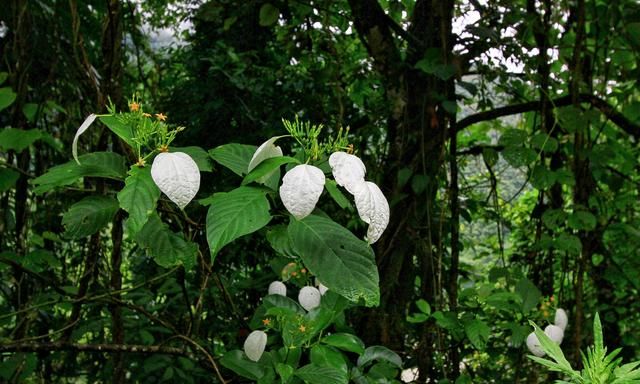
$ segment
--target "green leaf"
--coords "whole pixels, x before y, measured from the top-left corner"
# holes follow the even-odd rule
[[[549,188],[554,185],[556,180],[554,171],[551,171],[546,167],[542,165],[536,165],[533,170],[531,176],[530,183],[536,188],[540,190],[544,190]]]
[[[538,150],[543,150],[544,152],[551,153],[555,152],[558,148],[558,142],[556,138],[551,137],[547,134],[543,133],[539,133],[531,138],[531,143],[532,147]]]
[[[346,333],[335,333],[325,337],[320,341],[323,343],[349,352],[353,352],[362,355],[365,350],[365,343],[356,336],[352,334]]]
[[[149,218],[147,222],[137,234],[136,239],[140,246],[145,249],[148,255],[154,259],[157,264],[165,268],[169,268],[180,264],[184,265],[186,270],[190,270],[195,264],[198,248],[196,244],[185,240],[182,236],[173,232],[168,229],[167,225],[163,223],[158,215],[154,213]]]
[[[291,241],[289,238],[287,228],[285,225],[276,225],[278,226],[273,226],[268,229],[266,235],[267,240],[271,246],[277,253],[286,257],[293,258],[298,257],[293,249]]]
[[[246,185],[252,182],[257,181],[260,183],[265,183],[266,179],[268,179],[271,174],[278,170],[280,166],[291,163],[295,163],[300,164],[299,160],[291,157],[285,156],[279,156],[266,159],[259,163],[250,173],[246,175],[242,182],[242,185]]]
[[[288,382],[289,378],[294,374],[294,368],[291,366],[287,364],[277,363],[275,369],[276,367],[276,371],[281,378],[282,382],[284,383]]]
[[[6,151],[13,150],[17,152],[21,152],[42,137],[42,132],[37,129],[25,130],[7,127],[0,132],[0,148]]]
[[[533,162],[537,159],[537,153],[533,149],[527,148],[520,146],[507,146],[502,152],[503,159],[512,166],[517,168],[525,166]]]
[[[151,176],[150,167],[139,167],[135,165],[130,168],[129,175],[125,181],[125,187],[116,195],[121,208],[129,214],[127,222],[127,228],[131,236],[135,235],[144,225],[152,213],[155,212],[157,201],[160,196],[160,191]]]
[[[463,322],[464,326],[465,333],[471,342],[474,347],[479,350],[483,350],[485,347],[489,337],[491,329],[486,323],[481,320],[477,319],[472,319],[472,320]]]
[[[88,196],[71,206],[69,210],[63,215],[62,223],[65,228],[65,237],[72,239],[79,239],[94,234],[111,222],[119,208],[117,201],[111,197],[105,196]]]
[[[17,94],[9,87],[2,87],[4,88],[0,88],[0,111],[1,111],[8,107],[15,101]]]
[[[348,369],[346,360],[342,353],[332,347],[323,345],[316,345],[311,348],[310,355],[311,363],[321,367],[329,367],[342,372],[345,376],[346,381]]]
[[[227,193],[218,193],[214,195],[208,211],[206,222],[207,239],[209,244],[212,258],[227,244],[240,237],[258,230],[268,224],[271,219],[269,211],[270,206],[266,196],[267,192],[263,189],[251,187],[241,187]]]
[[[123,180],[127,173],[124,156],[111,152],[94,152],[79,157],[80,165],[73,160],[64,164],[56,166],[48,170],[48,172],[38,177],[31,182],[38,186],[33,190],[37,194],[41,194],[57,187],[73,184],[81,177],[101,177],[119,180]]]
[[[278,8],[269,3],[264,3],[260,9],[259,14],[259,24],[262,26],[270,26],[276,23],[279,17],[280,12]]]
[[[126,143],[132,147],[135,147],[135,143],[133,140],[134,134],[132,128],[128,124],[121,120],[116,116],[100,116],[98,119],[114,133],[119,137]]]
[[[340,208],[345,209],[352,206],[352,205],[342,192],[337,186],[337,184],[333,179],[325,178],[325,187],[329,194],[338,205]]]
[[[238,350],[233,350],[226,353],[220,360],[221,365],[233,371],[239,375],[252,380],[258,380],[265,375],[264,368],[259,363],[252,361],[245,357],[242,351]]]
[[[537,306],[541,296],[541,292],[528,278],[523,278],[516,284],[515,291],[522,299],[522,309],[523,313],[526,313]]]
[[[16,183],[20,176],[18,172],[8,168],[0,168],[0,193],[4,192],[14,187]]]
[[[308,384],[344,384],[348,383],[348,377],[342,372],[334,368],[326,367],[321,367],[314,364],[308,364],[296,370],[294,374]]]
[[[527,132],[523,130],[517,129],[506,129],[502,134],[499,139],[498,144],[506,147],[513,146],[520,146],[524,144],[527,138]]]
[[[422,299],[418,299],[416,302],[416,305],[420,311],[427,315],[430,315],[431,311],[431,308],[429,304],[426,300]]]
[[[550,229],[555,229],[561,226],[564,222],[566,217],[566,213],[560,209],[546,209],[542,216],[542,220],[545,226]]]
[[[578,230],[583,230],[590,231],[594,230],[597,224],[597,220],[595,216],[590,212],[583,210],[578,210],[570,214],[567,221],[568,225],[572,228]]]
[[[28,122],[33,123],[35,119],[37,111],[38,111],[38,104],[32,103],[25,103],[23,107],[22,111]]]
[[[576,255],[580,254],[582,250],[582,244],[580,240],[577,236],[570,234],[565,233],[561,233],[553,242],[555,248],[559,250],[565,251],[570,253]]]
[[[315,215],[310,215],[302,220],[291,219],[288,230],[294,249],[302,259],[308,270],[315,275],[331,290],[354,302],[363,298],[366,306],[378,306],[380,296],[378,284],[379,279],[373,251],[367,243],[357,238],[348,230],[330,219]]]
[[[399,368],[402,368],[402,360],[399,355],[387,348],[382,346],[371,346],[366,349],[363,355],[358,358],[357,362],[357,366],[361,367],[373,361],[384,361],[389,363]]]
[[[209,154],[205,150],[200,147],[196,146],[190,146],[186,147],[170,147],[170,152],[182,152],[188,155],[194,160],[198,167],[201,172],[212,172],[213,170]]]
[[[243,177],[247,172],[249,163],[257,148],[256,146],[232,143],[219,146],[209,151],[209,154],[215,161],[229,169],[238,175]]]

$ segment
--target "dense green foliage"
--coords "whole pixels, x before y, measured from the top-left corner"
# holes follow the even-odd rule
[[[0,382],[218,382],[347,383],[397,382],[415,373],[415,382],[464,383],[545,383],[557,380],[600,383],[634,381],[634,361],[640,359],[639,253],[640,237],[638,142],[640,138],[640,6],[633,0],[518,1],[408,0],[94,1],[8,0],[0,14]],[[336,150],[352,151],[365,161],[368,179],[378,185],[390,204],[390,225],[375,244],[364,241],[368,226],[349,192],[332,178],[327,155]],[[159,153],[181,153],[194,160],[201,179],[198,195],[182,210],[160,191],[150,168]],[[327,177],[314,213],[299,220],[290,214],[279,193],[284,174],[301,163],[319,168]],[[569,319],[560,347],[535,331],[550,359],[529,359],[526,341],[535,324],[554,323],[555,308],[565,308]],[[298,121],[324,125],[319,137],[278,138],[282,151],[254,167],[249,166],[257,147],[271,137],[287,134]],[[241,350],[248,335],[258,329],[269,335],[264,353],[257,362]],[[316,277],[329,288],[318,306],[307,308],[296,300],[301,289],[316,284]],[[99,117],[78,140],[78,162],[71,157],[77,127],[93,112]],[[268,294],[271,281],[286,281],[287,295]]]

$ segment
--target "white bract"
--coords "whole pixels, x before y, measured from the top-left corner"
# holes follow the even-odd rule
[[[286,296],[287,289],[285,285],[285,284],[280,281],[273,281],[269,286],[268,290],[268,294],[270,295],[275,294],[283,296]]]
[[[528,336],[526,340],[526,344],[531,353],[532,353],[536,356],[541,357],[545,355],[545,353],[541,346],[541,344],[537,336],[534,332],[531,332]]]
[[[275,141],[284,136],[277,136],[273,137],[260,145],[254,153],[249,163],[247,172],[250,172],[257,166],[262,162],[267,159],[280,156],[284,156],[282,150],[279,146],[275,146],[274,143]],[[257,182],[262,183],[266,182],[269,178],[276,170],[256,180]]]
[[[78,164],[80,164],[77,153],[77,147],[79,136],[86,131],[95,120],[97,116],[94,114],[90,114],[78,129],[73,140],[72,145],[72,151],[73,157]]]
[[[288,211],[298,220],[302,219],[312,212],[322,192],[325,182],[325,177],[323,172],[319,168],[309,165],[303,164],[298,165],[287,172],[283,178],[283,182],[280,188],[279,193],[282,201]]]
[[[564,331],[566,328],[568,324],[568,316],[565,310],[561,308],[558,308],[555,313],[554,324],[560,328]]]
[[[369,224],[367,235],[367,241],[374,244],[380,237],[388,225],[390,213],[389,205],[385,197],[377,185],[368,181],[358,184],[354,187],[355,191],[354,196],[358,213],[363,221]]]
[[[329,156],[329,164],[331,167],[334,178],[337,184],[343,187],[352,194],[354,194],[354,188],[360,183],[364,182],[364,177],[367,169],[361,159],[354,155],[343,152],[335,152]]]
[[[257,362],[260,358],[264,352],[267,341],[267,334],[263,331],[259,330],[255,330],[248,336],[244,343],[244,351],[248,358],[253,361]]]
[[[310,311],[320,305],[321,297],[321,293],[317,288],[309,286],[304,286],[300,291],[298,296],[298,300],[301,305],[305,310]]]
[[[323,295],[328,291],[328,287],[327,287],[323,284],[319,282],[318,283],[318,289],[321,295]]]
[[[544,330],[545,334],[552,340],[558,344],[561,344],[562,341],[564,336],[564,331],[559,327],[555,325],[548,325]]]
[[[151,170],[151,174],[154,181],[159,188],[169,199],[175,203],[182,209],[193,199],[199,190],[200,180],[200,173],[197,165],[193,159],[185,153],[179,152],[162,152],[155,157]]]

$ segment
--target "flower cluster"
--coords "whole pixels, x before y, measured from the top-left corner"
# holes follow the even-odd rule
[[[376,242],[380,237],[388,225],[390,213],[388,201],[378,186],[372,182],[365,180],[366,168],[360,158],[346,152],[338,151],[332,153],[329,157],[329,164],[331,168],[333,177],[338,185],[344,187],[354,198],[359,216],[369,226],[366,239],[370,243]],[[310,214],[314,209],[324,189],[326,179],[323,171],[314,165],[304,164],[299,164],[288,171],[284,176],[279,191],[280,198],[288,212],[297,219],[301,220]],[[249,172],[261,162],[269,158],[277,157],[283,154],[281,148],[275,145],[275,141],[283,136],[278,136],[270,139],[263,143],[255,152],[249,164]],[[266,175],[261,180],[266,180],[271,175]]]
[[[568,324],[568,317],[565,310],[557,307],[554,318],[554,324],[547,325],[544,330],[544,332],[550,339],[558,344],[561,344],[564,336],[564,332]],[[526,344],[531,353],[532,353],[536,356],[541,357],[545,355],[540,342],[538,338],[534,332],[531,332],[526,339]]]
[[[116,116],[120,122],[130,127],[133,135],[128,141],[134,148],[138,157],[137,166],[144,167],[148,158],[155,155],[151,170],[152,179],[162,192],[182,210],[197,194],[200,184],[200,174],[197,164],[188,154],[181,152],[169,152],[169,145],[175,137],[183,128],[169,129],[166,123],[167,116],[162,113],[155,113],[155,121],[150,114],[143,111],[142,105],[134,98],[129,105],[130,113],[116,113],[114,106],[110,107],[110,114],[102,115],[90,114],[76,132],[72,145],[72,154],[77,163],[80,164],[77,152],[78,139],[91,125],[99,117]],[[149,153],[142,153],[145,149]]]
[[[311,311],[320,306],[321,298],[328,290],[323,284],[316,280],[317,287],[309,286],[305,286],[301,288],[298,294],[298,301],[301,307],[307,311]],[[244,352],[249,359],[257,362],[264,352],[267,342],[267,333],[262,330],[255,330],[249,334],[244,343]],[[268,288],[268,295],[276,295],[287,296],[287,286],[281,281],[273,281]],[[271,326],[271,320],[267,318],[263,320],[263,325],[267,327]],[[300,332],[306,332],[305,324],[301,324],[299,328]]]

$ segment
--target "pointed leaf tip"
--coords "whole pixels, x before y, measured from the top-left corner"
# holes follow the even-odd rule
[[[95,120],[97,116],[94,114],[90,114],[78,129],[75,135],[74,139],[72,143],[72,151],[73,157],[78,164],[80,164],[79,159],[78,161],[77,147],[79,136],[87,130]]]

